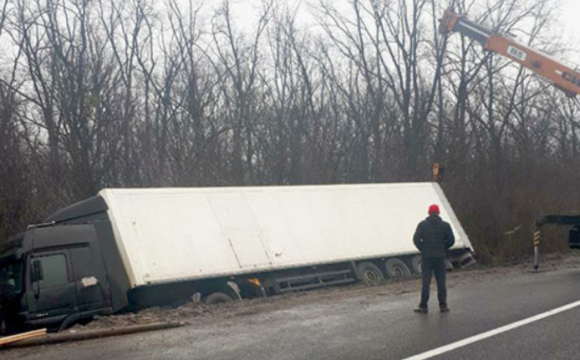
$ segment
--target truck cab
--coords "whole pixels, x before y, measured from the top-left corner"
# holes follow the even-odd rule
[[[0,331],[7,333],[23,327],[62,327],[98,314],[112,313],[112,307],[109,286],[99,247],[96,241],[96,234],[92,225],[65,225],[59,226],[38,228],[27,231],[23,237],[12,242],[13,249],[4,253],[0,259]]]
[[[31,227],[24,233],[11,240],[5,248],[0,250],[0,332],[7,334],[19,330],[30,328],[46,327],[53,330],[63,329],[75,323],[92,319],[96,315],[113,314],[114,304],[121,307],[125,305],[124,300],[113,302],[112,289],[107,270],[98,232],[102,235],[111,231],[107,221],[87,220],[86,211],[79,211],[78,204],[76,211],[60,212],[54,215],[45,223]],[[70,214],[82,215],[75,217]]]

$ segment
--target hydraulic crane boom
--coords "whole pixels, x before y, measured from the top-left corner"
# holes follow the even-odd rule
[[[564,91],[568,96],[573,97],[580,93],[580,73],[547,55],[533,49],[510,38],[494,33],[488,29],[448,9],[441,21],[439,31],[442,33],[457,32],[481,43],[485,50],[492,51],[508,58],[516,62],[553,82],[555,86]]]

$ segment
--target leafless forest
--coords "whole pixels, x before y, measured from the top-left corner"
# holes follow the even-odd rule
[[[105,187],[212,186],[430,181],[433,161],[445,166],[443,186],[483,261],[521,256],[531,249],[532,222],[537,214],[580,212],[580,106],[543,80],[457,34],[446,38],[437,32],[438,20],[451,1],[427,0],[340,0],[345,6],[336,7],[337,1],[312,1],[302,4],[318,23],[303,27],[299,13],[275,0],[249,1],[259,14],[249,27],[228,1],[198,3],[179,0],[0,0],[0,242],[64,205],[92,196]],[[455,0],[455,9],[499,32],[512,34],[525,43],[565,60],[569,49],[558,42],[556,0]]]

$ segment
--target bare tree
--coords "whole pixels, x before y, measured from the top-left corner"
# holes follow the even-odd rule
[[[252,30],[240,25],[234,2],[224,1],[216,8],[192,1],[168,0],[163,6],[148,0],[115,1],[111,0],[13,0],[0,4],[0,41],[13,49],[0,59],[0,242],[30,221],[39,221],[54,209],[95,194],[100,188],[112,186],[193,186],[404,181],[428,181],[432,160],[442,162],[447,169],[443,185],[484,260],[527,251],[531,220],[539,211],[572,211],[580,205],[578,190],[579,121],[578,105],[530,72],[497,55],[481,51],[480,45],[458,35],[443,36],[437,31],[440,14],[450,5],[499,33],[513,34],[533,47],[556,55],[562,46],[549,39],[554,3],[548,0],[503,0],[483,4],[476,0],[361,0],[321,1],[311,9],[323,31],[300,26],[299,12],[269,0],[262,1]],[[507,236],[505,232],[521,225],[519,234]]]
[[[273,1],[269,0],[262,3],[263,8],[251,43],[244,43],[236,34],[233,26],[231,10],[229,1],[225,0],[221,9],[214,19],[212,33],[216,54],[223,71],[222,76],[224,80],[222,84],[231,84],[233,93],[227,88],[222,89],[224,96],[228,97],[232,108],[229,115],[232,128],[232,161],[231,168],[234,182],[238,184],[244,183],[246,178],[244,174],[243,164],[244,159],[247,171],[247,180],[251,183],[255,181],[254,167],[255,157],[254,140],[255,134],[254,115],[255,107],[254,88],[258,74],[258,67],[260,63],[260,42],[268,23]]]

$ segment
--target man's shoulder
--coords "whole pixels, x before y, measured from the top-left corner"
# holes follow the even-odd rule
[[[442,220],[442,223],[444,227],[448,229],[452,229],[451,224],[448,222]]]
[[[419,227],[426,226],[424,225],[428,224],[428,219],[423,219],[425,220],[420,221],[418,225]]]

